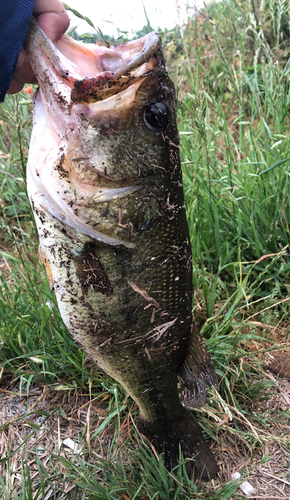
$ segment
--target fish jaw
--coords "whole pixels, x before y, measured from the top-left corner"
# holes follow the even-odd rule
[[[26,48],[30,62],[46,101],[51,101],[51,92],[53,92],[54,100],[64,112],[64,106],[69,107],[72,101],[78,102],[82,100],[95,102],[117,93],[123,88],[128,86],[128,82],[135,80],[151,69],[151,57],[161,49],[161,38],[157,32],[153,32],[139,39],[117,46],[108,48],[102,46],[77,42],[65,35],[55,45],[49,40],[32,17],[28,35],[26,41]]]

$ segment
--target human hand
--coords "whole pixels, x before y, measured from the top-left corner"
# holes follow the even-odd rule
[[[40,26],[49,38],[54,42],[59,40],[69,26],[69,17],[63,5],[60,0],[36,0],[34,8],[33,14]],[[25,83],[36,83],[36,79],[27,57],[26,50],[22,48],[19,55],[12,81],[7,92],[9,94],[13,94],[21,91]]]

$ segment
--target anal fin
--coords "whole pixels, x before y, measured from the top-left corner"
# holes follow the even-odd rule
[[[194,408],[198,408],[202,406],[206,403],[207,395],[207,386],[212,385],[218,389],[219,387],[213,364],[205,345],[204,341],[201,336],[195,324],[193,324],[188,347],[188,352],[181,368],[178,373],[180,385],[180,390],[182,402],[187,406]]]

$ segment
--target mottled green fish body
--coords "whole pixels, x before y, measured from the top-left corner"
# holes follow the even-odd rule
[[[28,189],[39,233],[41,255],[57,298],[59,308],[66,326],[91,359],[125,388],[139,406],[139,428],[160,452],[164,451],[167,466],[177,464],[180,443],[185,456],[196,456],[196,468],[207,477],[215,477],[217,466],[214,457],[192,416],[181,402],[178,387],[178,376],[185,403],[189,406],[201,406],[206,400],[206,384],[217,384],[212,363],[193,322],[191,248],[184,204],[175,111],[174,87],[165,70],[159,34],[153,32],[140,39],[112,48],[82,44],[64,36],[55,47],[36,24],[32,21],[26,49],[40,86],[35,98],[34,121],[27,172]]]

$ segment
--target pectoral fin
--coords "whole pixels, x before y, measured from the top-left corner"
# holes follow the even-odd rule
[[[52,272],[47,258],[43,249],[40,244],[39,249],[39,253],[40,259],[45,268],[45,269],[49,283],[50,290],[53,291],[54,289],[54,284]]]
[[[89,203],[94,202],[98,203],[102,203],[106,202],[127,196],[138,190],[142,189],[142,186],[130,186],[118,188],[104,188],[98,187],[95,189],[95,193],[90,197]]]

